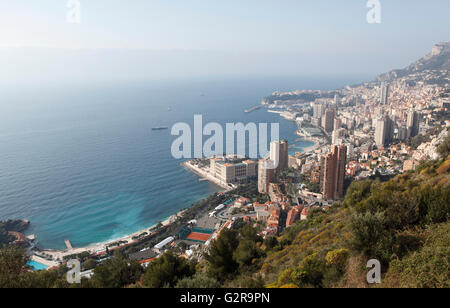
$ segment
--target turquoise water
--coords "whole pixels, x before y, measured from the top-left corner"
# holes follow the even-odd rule
[[[193,114],[202,114],[204,123],[211,122],[280,122],[280,136],[296,144],[297,150],[312,144],[295,136],[295,123],[284,120],[278,115],[261,110],[246,114],[243,110],[260,103],[262,98],[276,90],[290,90],[300,88],[335,88],[347,84],[341,80],[327,79],[284,78],[280,79],[234,79],[202,81],[138,82],[115,84],[41,86],[37,87],[11,87],[0,91],[0,219],[13,218],[29,219],[32,224],[28,233],[36,235],[39,246],[52,249],[65,249],[64,240],[69,238],[74,248],[113,239],[135,232],[148,227],[220,189],[216,186],[207,182],[199,182],[198,177],[180,166],[181,161],[173,158],[170,153],[171,143],[176,137],[170,135],[170,130],[152,131],[153,126],[171,126],[177,122],[193,123]]]
[[[49,267],[45,265],[35,261],[31,260],[27,262],[27,266],[28,265],[32,267],[34,271],[43,270],[49,269],[47,268]]]

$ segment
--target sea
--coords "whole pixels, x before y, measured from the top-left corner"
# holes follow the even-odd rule
[[[27,234],[35,234],[39,247],[47,249],[65,249],[64,240],[68,239],[76,247],[113,240],[149,227],[208,196],[223,189],[205,181],[199,181],[199,177],[181,166],[182,161],[171,156],[171,144],[178,136],[172,136],[170,128],[177,122],[193,123],[194,114],[203,115],[203,125],[209,122],[228,123],[280,123],[280,138],[289,139],[291,153],[313,145],[295,135],[296,124],[264,109],[245,114],[244,110],[260,104],[262,98],[274,92],[301,89],[334,89],[365,80],[359,76],[307,77],[291,77],[231,77],[204,79],[145,81],[110,81],[69,84],[19,85],[0,86],[0,219],[27,219],[32,222]],[[152,131],[156,126],[168,126],[168,130]]]

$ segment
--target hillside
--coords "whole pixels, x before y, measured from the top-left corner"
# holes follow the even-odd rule
[[[428,70],[440,71],[441,70],[450,70],[450,42],[444,42],[434,46],[429,54],[414,62],[406,68],[393,70],[377,77],[377,81],[392,81],[393,79],[402,77],[411,74]]]
[[[365,265],[368,259],[376,258],[381,262],[383,274],[381,287],[450,287],[450,274],[448,270],[450,262],[450,224],[448,220],[450,212],[450,156],[445,160],[424,162],[415,172],[405,173],[385,182],[367,180],[352,183],[343,202],[334,206],[327,212],[318,211],[309,216],[307,220],[298,222],[282,234],[278,241],[285,244],[268,252],[260,271],[269,287],[367,287]],[[447,151],[450,140],[447,136]]]

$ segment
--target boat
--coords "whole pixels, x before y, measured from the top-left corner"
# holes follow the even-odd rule
[[[160,130],[165,130],[169,128],[167,127],[153,127],[152,129],[153,131]]]

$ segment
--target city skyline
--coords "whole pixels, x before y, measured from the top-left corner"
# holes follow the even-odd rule
[[[450,286],[448,266],[450,235],[450,46],[448,39],[450,1],[335,0],[261,0],[231,1],[177,0],[44,0],[37,2],[19,0],[0,3],[0,208],[0,288],[165,288],[187,289],[167,298],[170,303],[270,303],[281,306],[280,297],[271,297],[274,288],[292,289],[293,298],[298,298],[298,288],[444,288]],[[204,288],[254,289],[263,291],[226,293],[204,292]]]

